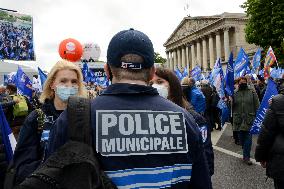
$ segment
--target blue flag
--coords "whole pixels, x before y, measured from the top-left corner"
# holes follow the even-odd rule
[[[87,79],[91,82],[95,83],[96,84],[97,83],[97,79],[94,72],[91,70],[89,70],[88,78],[90,79]]]
[[[96,83],[100,86],[105,87],[109,86],[109,81],[106,76],[102,76],[104,77],[97,77]]]
[[[261,55],[261,50],[259,47],[253,58],[253,69],[254,71],[258,69],[260,65]]]
[[[183,77],[187,77],[188,76],[188,72],[187,68],[184,68],[183,74],[182,75]]]
[[[4,76],[4,83],[5,85],[10,84],[16,84],[16,72],[12,72],[6,75],[5,73]]]
[[[18,66],[18,68],[16,76],[16,85],[18,90],[18,94],[27,96],[29,99],[29,101],[32,97],[32,83],[28,76],[25,74],[20,66]]]
[[[245,52],[243,48],[241,48],[237,57],[235,61],[234,70],[235,78],[237,78],[242,71],[246,69],[249,64],[249,58],[247,54]]]
[[[225,90],[229,96],[233,96],[234,92],[234,69],[233,65],[234,67],[233,57],[233,53],[231,52],[230,56],[228,61],[226,74],[225,78],[226,86]]]
[[[47,76],[38,66],[38,73],[40,81],[40,83],[43,90],[43,88],[44,84],[47,78]]]
[[[17,143],[13,134],[10,127],[9,126],[4,113],[2,109],[2,107],[0,104],[0,124],[3,144],[4,144],[6,155],[6,159],[9,163],[12,160],[14,151]]]
[[[251,134],[258,134],[260,131],[262,122],[263,122],[265,115],[266,112],[269,106],[269,102],[268,101],[274,96],[278,94],[277,87],[276,83],[273,80],[269,79],[268,82],[267,88],[262,101],[258,110],[257,111],[256,117],[252,126],[251,131],[250,129]]]
[[[183,75],[182,74],[178,68],[177,67],[174,71],[174,72],[180,81],[183,79]]]
[[[270,75],[272,78],[277,78],[278,79],[282,78],[283,70],[280,68],[273,68],[272,70],[271,68]]]
[[[191,73],[191,77],[192,77],[197,81],[201,79],[201,73],[202,71],[200,67],[198,66],[197,66],[193,69],[192,69]]]
[[[216,88],[216,90],[220,98],[219,102],[218,102],[217,106],[221,111],[221,126],[223,127],[226,121],[228,121],[230,113],[226,103],[224,102],[225,92],[224,80],[224,76],[222,68],[219,68],[219,73],[216,73],[216,77],[214,79],[214,85]]]
[[[84,62],[82,70],[83,78],[84,82],[89,82],[89,76],[88,72],[89,72],[88,66],[86,62]]]

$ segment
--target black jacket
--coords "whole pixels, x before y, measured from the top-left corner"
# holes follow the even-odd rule
[[[29,114],[24,123],[21,129],[17,145],[14,153],[13,162],[13,167],[16,171],[16,183],[20,183],[40,165],[44,158],[44,145],[41,139],[41,133],[38,129],[38,112],[35,110]],[[45,115],[44,124],[44,130],[50,130],[51,127],[56,119],[57,119],[61,113],[56,110],[54,106],[53,101],[48,100],[47,99],[41,108]]]
[[[284,95],[280,94],[272,98],[272,103],[267,111],[264,119],[262,128],[260,134],[258,138],[257,145],[255,153],[255,159],[260,162],[263,161],[267,162],[267,176],[268,176],[274,179],[279,179],[284,181]]]

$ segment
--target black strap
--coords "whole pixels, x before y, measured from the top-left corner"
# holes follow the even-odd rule
[[[68,136],[70,140],[82,142],[88,144],[92,146],[92,130],[90,126],[90,100],[82,97],[72,96],[68,99],[67,111],[68,115],[68,121],[69,125],[68,128]]]

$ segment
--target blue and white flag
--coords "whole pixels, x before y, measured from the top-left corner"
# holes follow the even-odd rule
[[[253,58],[253,70],[257,70],[258,69],[260,65],[261,55],[261,50],[259,47]]]
[[[32,83],[28,76],[25,74],[20,66],[18,66],[18,68],[16,78],[16,85],[18,90],[18,94],[27,96],[29,99],[29,101],[32,97]]]
[[[273,78],[279,79],[282,78],[283,73],[283,69],[279,68],[271,68],[270,71],[270,76]]]
[[[235,61],[234,70],[235,78],[237,78],[242,71],[246,69],[249,64],[249,58],[247,54],[245,52],[243,48],[241,48]]]
[[[0,123],[2,138],[3,143],[5,148],[6,156],[7,161],[10,162],[12,160],[14,151],[17,143],[13,134],[10,127],[9,126],[4,113],[2,109],[2,107],[0,104]]]
[[[44,84],[47,78],[47,76],[38,66],[38,73],[40,81],[40,83],[43,90],[43,88]]]
[[[225,79],[226,86],[225,90],[229,96],[233,96],[234,92],[234,69],[233,65],[234,67],[233,57],[233,53],[231,52],[227,65],[227,67]]]
[[[187,68],[184,68],[184,70],[182,74],[183,77],[187,77],[188,76],[188,72]]]
[[[97,82],[97,85],[104,87],[108,87],[109,85],[109,81],[106,76],[102,76],[104,77],[97,77],[96,84]]]
[[[250,129],[251,134],[258,134],[260,131],[262,122],[263,122],[265,115],[266,112],[269,106],[269,100],[274,96],[278,94],[277,86],[275,82],[269,78],[267,88],[262,101],[258,110],[257,111],[256,117],[252,126],[251,131]]]
[[[97,77],[96,77],[94,72],[91,70],[89,70],[88,78],[90,79],[87,79],[91,82],[95,83],[96,85],[97,83]]]
[[[86,62],[84,62],[82,70],[83,78],[84,82],[89,82],[89,71],[88,66]]]
[[[175,75],[177,76],[180,81],[183,79],[183,75],[180,71],[178,67],[174,70]]]
[[[192,77],[197,81],[199,81],[201,78],[201,73],[202,71],[200,67],[198,66],[197,66],[193,69],[192,69],[191,73],[191,77]]]
[[[16,72],[12,72],[6,75],[5,73],[4,76],[4,83],[5,85],[10,84],[16,84]]]

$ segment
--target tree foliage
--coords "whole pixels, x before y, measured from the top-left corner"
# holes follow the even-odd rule
[[[279,63],[283,63],[281,64],[284,65],[284,0],[248,0],[240,7],[244,8],[249,20],[245,29],[246,37],[247,42],[251,44],[253,43],[262,47],[266,53],[270,45],[272,47],[277,58]]]
[[[159,53],[155,52],[154,55],[154,62],[157,63],[162,63],[162,64],[166,62],[166,59],[162,57]]]

